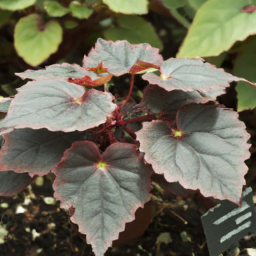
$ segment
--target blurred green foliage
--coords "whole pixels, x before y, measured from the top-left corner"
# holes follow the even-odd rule
[[[33,68],[37,69],[54,63],[75,62],[81,64],[82,57],[93,47],[98,37],[102,37],[108,40],[126,40],[134,44],[147,42],[154,47],[159,48],[165,59],[172,57],[202,57],[212,64],[226,69],[234,74],[256,82],[256,62],[255,58],[256,50],[256,0],[136,0],[81,0],[77,1],[67,0],[0,0],[0,82],[1,94],[5,96],[15,93],[15,89],[24,83],[19,79],[15,78],[14,73]],[[237,84],[238,111],[256,107],[256,89],[241,82]]]

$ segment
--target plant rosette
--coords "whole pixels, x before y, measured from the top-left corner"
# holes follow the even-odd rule
[[[0,195],[9,196],[22,189],[32,182],[34,176],[43,176],[52,171],[56,176],[54,183],[55,198],[61,201],[61,206],[69,211],[72,222],[78,225],[80,233],[86,234],[86,241],[91,244],[95,255],[102,256],[108,248],[124,229],[125,224],[134,220],[136,210],[151,199],[151,173],[163,174],[167,182],[178,182],[187,189],[199,190],[203,196],[217,198],[221,200],[227,199],[239,205],[243,186],[245,182],[244,177],[248,169],[244,162],[250,156],[248,143],[249,135],[246,131],[244,123],[239,120],[236,112],[221,105],[216,101],[216,97],[224,93],[232,81],[243,81],[255,87],[253,83],[225,72],[207,63],[203,59],[173,58],[164,61],[158,50],[147,44],[132,45],[125,41],[110,42],[99,38],[95,46],[84,59],[83,67],[76,65],[65,64],[48,66],[43,70],[30,70],[17,74],[20,78],[33,80],[19,88],[15,98],[1,99],[0,110],[7,115],[0,123],[0,130],[2,145],[0,160]],[[126,98],[119,103],[104,85],[114,76],[120,76],[128,73],[131,77],[130,89]],[[145,88],[141,102],[130,103],[135,77],[141,73],[144,80],[150,84]]]

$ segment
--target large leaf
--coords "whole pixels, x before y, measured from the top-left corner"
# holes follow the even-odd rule
[[[163,60],[162,56],[158,54],[158,49],[152,47],[146,43],[142,44],[132,45],[125,41],[110,42],[99,38],[97,41],[95,48],[90,51],[89,55],[84,57],[84,65],[86,68],[90,68],[98,66],[102,61],[104,66],[108,68],[108,72],[114,75],[118,76],[126,73],[133,72],[132,69],[136,66],[140,66],[141,70],[146,69],[150,67],[156,67],[156,68],[162,64]]]
[[[145,14],[149,11],[147,9],[148,1],[146,0],[128,0],[130,1],[124,0],[103,0],[103,3],[107,4],[111,10],[115,11],[113,12],[128,14]]]
[[[256,87],[256,85],[244,79],[233,76],[231,74],[225,73],[223,69],[218,69],[214,66],[208,63],[204,63],[202,59],[191,59],[183,58],[179,59],[171,58],[163,62],[160,68],[161,76],[158,76],[155,74],[148,73],[142,76],[143,79],[149,81],[150,84],[156,84],[168,91],[171,91],[176,89],[184,91],[192,91],[197,90],[205,94],[209,97],[216,98],[216,96],[223,94],[225,92],[225,88],[228,87],[230,82],[235,81],[243,81],[248,83]]]
[[[56,17],[61,17],[65,15],[71,11],[67,8],[66,8],[59,3],[60,2],[54,1],[45,1],[44,3],[44,7],[49,15],[49,16]]]
[[[217,56],[222,52],[227,50],[238,40],[242,41],[249,36],[256,33],[256,12],[249,13],[249,12],[240,11],[246,6],[250,4],[248,0],[209,0],[199,9],[184,41],[177,56],[182,57]]]
[[[72,1],[69,6],[70,9],[73,16],[80,19],[87,19],[93,12],[93,10],[88,8],[83,4],[82,4],[78,1]]]
[[[104,35],[107,40],[117,41],[118,40],[126,40],[131,43],[133,44],[137,44],[146,42],[153,46],[154,47],[161,49],[160,50],[164,47],[160,39],[156,33],[153,26],[142,18],[138,16],[120,15],[118,15],[116,20],[117,24],[118,25],[114,27],[110,27],[110,28],[104,31]]]
[[[12,98],[0,98],[0,112],[5,113],[7,113],[11,102],[12,100]]]
[[[145,153],[145,160],[152,165],[155,172],[159,174],[163,174],[168,182],[178,182],[186,188],[195,189],[199,189],[204,196],[212,196],[221,199],[228,199],[238,204],[241,196],[242,187],[245,183],[244,176],[248,169],[244,162],[250,155],[247,142],[249,135],[245,130],[245,124],[238,120],[238,114],[228,109],[220,108],[215,105],[202,105],[193,103],[183,106],[179,111],[177,117],[177,127],[170,128],[166,122],[157,120],[149,123],[144,123],[143,129],[136,133],[137,138],[140,142],[140,150]]]
[[[32,14],[20,19],[16,25],[15,29],[14,40],[14,44],[18,54],[29,64],[35,66],[41,63],[49,57],[53,53],[57,51],[58,47],[62,40],[62,29],[60,25],[57,21],[51,20],[45,24],[44,24],[39,15],[35,14]]]
[[[55,195],[61,202],[61,206],[67,209],[74,213],[71,219],[74,223],[78,224],[80,232],[86,234],[87,243],[91,243],[96,256],[102,256],[109,246],[111,246],[112,241],[118,238],[118,233],[124,230],[125,223],[133,220],[135,211],[150,199],[150,172],[146,167],[142,158],[138,153],[134,145],[123,143],[114,143],[101,155],[96,145],[92,142],[77,142],[73,144],[71,149],[67,150],[63,158],[54,171],[56,175],[56,179],[54,183]]]
[[[3,9],[12,11],[21,10],[26,8],[32,5],[37,1],[35,0],[4,0],[0,0],[0,8]]]
[[[33,130],[28,128],[26,129],[17,129],[10,133],[4,135],[5,143],[1,150],[0,161],[0,171],[12,170],[18,173],[23,173],[28,172],[31,177],[35,175],[39,175],[41,176],[47,174],[56,164],[60,162],[65,150],[66,150],[70,147],[72,143],[79,139],[79,135],[75,133],[67,134],[56,133],[51,132],[46,129]]]
[[[0,172],[0,196],[12,196],[26,188],[29,185],[34,181],[34,178],[31,178],[27,173],[19,174],[12,171],[2,171],[4,172]]]
[[[18,93],[13,100],[11,104],[6,118],[0,122],[0,133],[13,128],[31,128],[35,129],[46,128],[52,131],[60,131],[69,132],[77,130],[82,131],[95,127],[105,122],[107,118],[115,109],[116,105],[112,103],[112,95],[108,93],[95,90],[94,89],[84,92],[83,87],[70,83],[61,81],[45,80],[39,80],[34,82],[30,82],[18,89]]]
[[[151,114],[176,116],[176,113],[180,107],[184,105],[192,102],[199,103],[203,103],[209,101],[209,99],[205,98],[196,91],[190,92],[185,92],[178,90],[174,90],[169,92],[156,85],[148,85],[144,91],[143,98],[141,102],[137,107],[137,109],[149,110]]]
[[[256,66],[256,58],[255,60],[256,52],[256,39],[254,39],[248,43],[239,53],[237,57],[234,65],[234,69],[233,73],[238,76],[242,76],[251,81],[256,81],[256,72],[255,74]],[[236,86],[238,101],[238,111],[241,111],[245,109],[251,108],[255,108],[256,106],[256,88],[254,88],[242,82],[238,82],[237,86]]]

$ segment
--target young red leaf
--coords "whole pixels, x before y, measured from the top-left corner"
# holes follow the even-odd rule
[[[34,181],[34,178],[32,178],[27,174],[19,174],[12,171],[3,171],[5,172],[0,172],[0,196],[12,196],[26,188],[29,185]]]
[[[11,102],[12,100],[12,98],[0,98],[0,112],[5,113],[7,113]]]
[[[109,75],[107,72],[107,76],[105,73],[103,76],[98,75],[98,78],[94,80],[92,80],[92,78],[88,76],[87,76],[80,78],[72,79],[74,78],[69,78],[68,81],[76,84],[84,86],[89,89],[95,87],[100,86],[110,81],[112,77],[112,75]]]
[[[149,81],[150,84],[156,84],[168,91],[176,90],[189,91],[193,91],[197,90],[205,94],[210,97],[215,98],[219,95],[225,93],[225,88],[229,87],[229,83],[233,81],[243,81],[252,85],[256,87],[256,85],[242,78],[236,77],[230,74],[225,73],[223,69],[218,69],[214,66],[208,63],[204,63],[204,59],[192,59],[182,58],[178,59],[174,58],[170,58],[163,63],[160,68],[161,76],[157,76],[156,74],[148,73],[142,76],[143,79]]]
[[[118,76],[122,75],[126,73],[133,73],[141,71],[150,68],[158,68],[162,64],[163,60],[162,56],[158,54],[158,49],[151,47],[148,43],[132,45],[126,41],[118,41],[114,42],[110,41],[106,41],[100,38],[99,38],[96,44],[95,48],[90,51],[89,55],[84,57],[84,67],[88,68],[92,68],[98,66],[102,61],[105,69],[106,67],[108,71],[111,74]]]
[[[169,92],[162,88],[156,85],[148,85],[145,89],[143,94],[143,98],[140,104],[136,106],[136,109],[140,109],[145,111],[149,110],[151,114],[170,115],[174,115],[176,118],[176,113],[180,107],[188,103],[194,102],[197,103],[205,103],[209,100],[196,91],[190,92],[186,92],[179,90],[174,90]]]
[[[55,195],[61,202],[62,207],[74,210],[71,219],[74,223],[78,224],[80,232],[86,234],[87,243],[91,243],[96,256],[102,256],[109,246],[111,246],[112,241],[118,238],[119,232],[124,231],[125,223],[133,220],[135,211],[150,199],[150,172],[144,162],[143,158],[136,150],[134,145],[123,143],[114,143],[101,155],[96,145],[93,142],[85,141],[74,143],[71,148],[66,151],[63,158],[54,171],[56,175],[56,179],[54,183]]]
[[[6,118],[0,122],[0,133],[4,134],[5,130],[9,130],[12,128],[31,128],[35,129],[46,128],[52,131],[60,131],[69,132],[77,130],[82,131],[99,125],[105,122],[108,116],[115,110],[116,106],[112,101],[112,95],[109,93],[97,91],[93,89],[86,92],[85,93],[82,87],[74,84],[62,81],[44,80],[46,81],[40,80],[34,82],[30,82],[18,89],[18,93],[13,100],[11,104]]]
[[[106,74],[102,75],[98,75],[98,73],[92,71],[94,70],[89,71],[85,68],[81,67],[76,64],[71,65],[66,63],[61,64],[57,64],[46,67],[45,70],[38,70],[36,71],[32,70],[28,70],[24,72],[15,74],[23,79],[42,80],[49,79],[53,80],[66,81],[74,83],[80,85],[93,87],[102,85],[107,82],[112,78],[112,75]]]
[[[59,163],[65,151],[70,147],[71,147],[72,143],[79,139],[79,134],[75,133],[68,134],[64,134],[55,132],[51,132],[45,129],[35,130],[30,129],[17,129],[10,133],[4,135],[5,142],[0,152],[0,171],[12,170],[18,173],[23,173],[28,172],[31,177],[35,175],[45,175],[58,163]]]
[[[140,150],[145,153],[145,160],[152,165],[156,173],[163,174],[168,182],[178,182],[186,188],[195,189],[199,188],[204,196],[212,196],[221,199],[227,199],[239,203],[242,191],[242,187],[245,183],[243,177],[248,169],[244,162],[250,155],[247,142],[249,135],[245,130],[245,126],[243,122],[239,121],[237,113],[227,109],[221,108],[215,105],[209,105],[189,104],[184,106],[178,111],[177,118],[177,128],[170,128],[166,122],[158,120],[143,124],[143,129],[136,133],[137,138],[140,142]]]

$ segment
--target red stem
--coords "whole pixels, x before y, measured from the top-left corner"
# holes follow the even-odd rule
[[[94,131],[93,133],[95,134],[99,134],[103,132],[109,128],[112,128],[116,126],[116,124],[111,124],[98,131]]]
[[[129,92],[124,103],[122,104],[123,106],[126,102],[127,104],[127,102],[131,95],[133,89],[134,81],[135,74],[133,72],[131,75],[131,79]]]
[[[124,120],[116,122],[113,123],[113,122],[99,131],[92,132],[95,134],[99,134],[107,130],[108,129],[112,129],[114,127],[118,126],[122,126],[121,128],[125,130],[132,138],[136,139],[136,135],[130,129],[126,127],[123,127],[123,125],[134,122],[152,121],[152,120],[156,119],[156,116],[154,115],[145,115],[147,116],[142,116],[134,118],[128,119],[129,120]]]
[[[136,135],[132,130],[125,126],[120,127],[125,131],[134,139],[136,139]]]
[[[117,126],[121,126],[128,123],[135,122],[151,121],[157,118],[156,117],[155,115],[145,115],[147,116],[142,116],[134,118],[133,118],[126,120],[120,121],[116,123]]]

